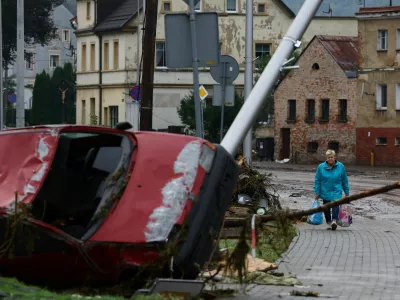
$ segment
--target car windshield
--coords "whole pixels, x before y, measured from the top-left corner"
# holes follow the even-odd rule
[[[32,205],[32,212],[35,217],[60,229],[77,238],[81,238],[94,224],[94,216],[106,205],[107,195],[114,192],[113,189],[118,188],[119,181],[124,179],[128,168],[133,148],[131,141],[128,137],[122,134],[75,132],[65,132],[60,134],[57,149],[49,172],[42,187]]]

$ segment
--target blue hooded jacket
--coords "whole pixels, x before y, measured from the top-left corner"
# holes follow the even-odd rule
[[[334,167],[330,168],[326,161],[319,165],[317,171],[316,170],[314,189],[315,194],[320,196],[321,199],[328,201],[338,200],[342,198],[342,191],[344,191],[345,195],[349,195],[350,189],[349,187],[347,174],[344,165],[336,160]]]

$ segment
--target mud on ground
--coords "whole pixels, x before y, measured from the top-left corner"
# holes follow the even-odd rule
[[[289,167],[278,169],[274,169],[257,163],[257,169],[261,172],[268,174],[275,189],[280,196],[280,201],[283,207],[287,207],[291,209],[310,209],[315,195],[313,190],[315,169],[304,170],[300,168],[297,170],[294,164]],[[400,190],[395,190],[387,193],[356,201],[350,204],[354,215],[368,218],[400,223]],[[367,190],[380,187],[394,182],[400,180],[399,171],[393,169],[374,171],[359,171],[355,169],[348,169],[350,189],[350,194],[355,194]]]

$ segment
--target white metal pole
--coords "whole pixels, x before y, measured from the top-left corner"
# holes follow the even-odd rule
[[[4,97],[3,84],[3,55],[2,48],[3,50],[3,45],[2,40],[3,42],[2,27],[3,29],[2,22],[2,0],[0,0],[0,131],[3,130],[4,122],[4,109],[5,111],[4,104],[4,100],[3,95]]]
[[[245,101],[248,98],[253,87],[253,0],[246,0],[246,33],[245,56]],[[249,165],[250,167],[252,163],[252,129],[251,126],[245,138],[243,146],[243,151],[244,157]]]
[[[17,92],[16,115],[16,124],[17,128],[25,127],[25,114],[24,91],[24,61],[25,63],[24,54],[24,0],[18,0],[17,9],[17,56],[16,60],[17,66]]]
[[[291,25],[286,35],[282,40],[279,45],[261,76],[252,90],[249,96],[239,112],[233,123],[230,127],[221,144],[231,155],[235,154],[238,146],[243,140],[262,107],[264,100],[275,84],[278,78],[281,66],[287,58],[293,51],[296,43],[303,35],[323,0],[306,0]]]

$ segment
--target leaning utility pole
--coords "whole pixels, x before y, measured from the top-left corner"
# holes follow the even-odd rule
[[[246,32],[245,55],[245,99],[247,100],[253,87],[253,0],[246,0]],[[243,148],[243,155],[250,167],[252,163],[252,129],[251,127],[247,134],[244,141]]]
[[[158,4],[158,0],[150,0],[146,1],[145,22],[145,27],[142,54],[143,52],[143,64],[142,87],[142,96],[143,96],[140,114],[140,131],[148,131],[152,130],[153,102],[154,65],[155,61],[155,42],[157,22]]]
[[[266,97],[274,86],[278,77],[283,64],[285,63],[289,55],[293,52],[295,48],[299,47],[301,42],[299,41],[305,32],[323,0],[306,0],[279,45],[250,94],[246,100],[222,141],[221,146],[225,148],[231,155],[235,155],[237,149],[250,129],[258,114],[263,104]]]
[[[24,83],[24,45],[24,0],[18,0],[17,7],[17,56],[16,60],[17,66],[17,91],[16,114],[16,127],[20,128],[25,126],[25,118]]]
[[[3,45],[2,40],[3,42],[2,31],[2,0],[0,0],[0,131],[4,130],[3,129],[4,123],[4,112],[5,108],[4,104],[3,81],[3,55],[2,48],[3,50]]]

